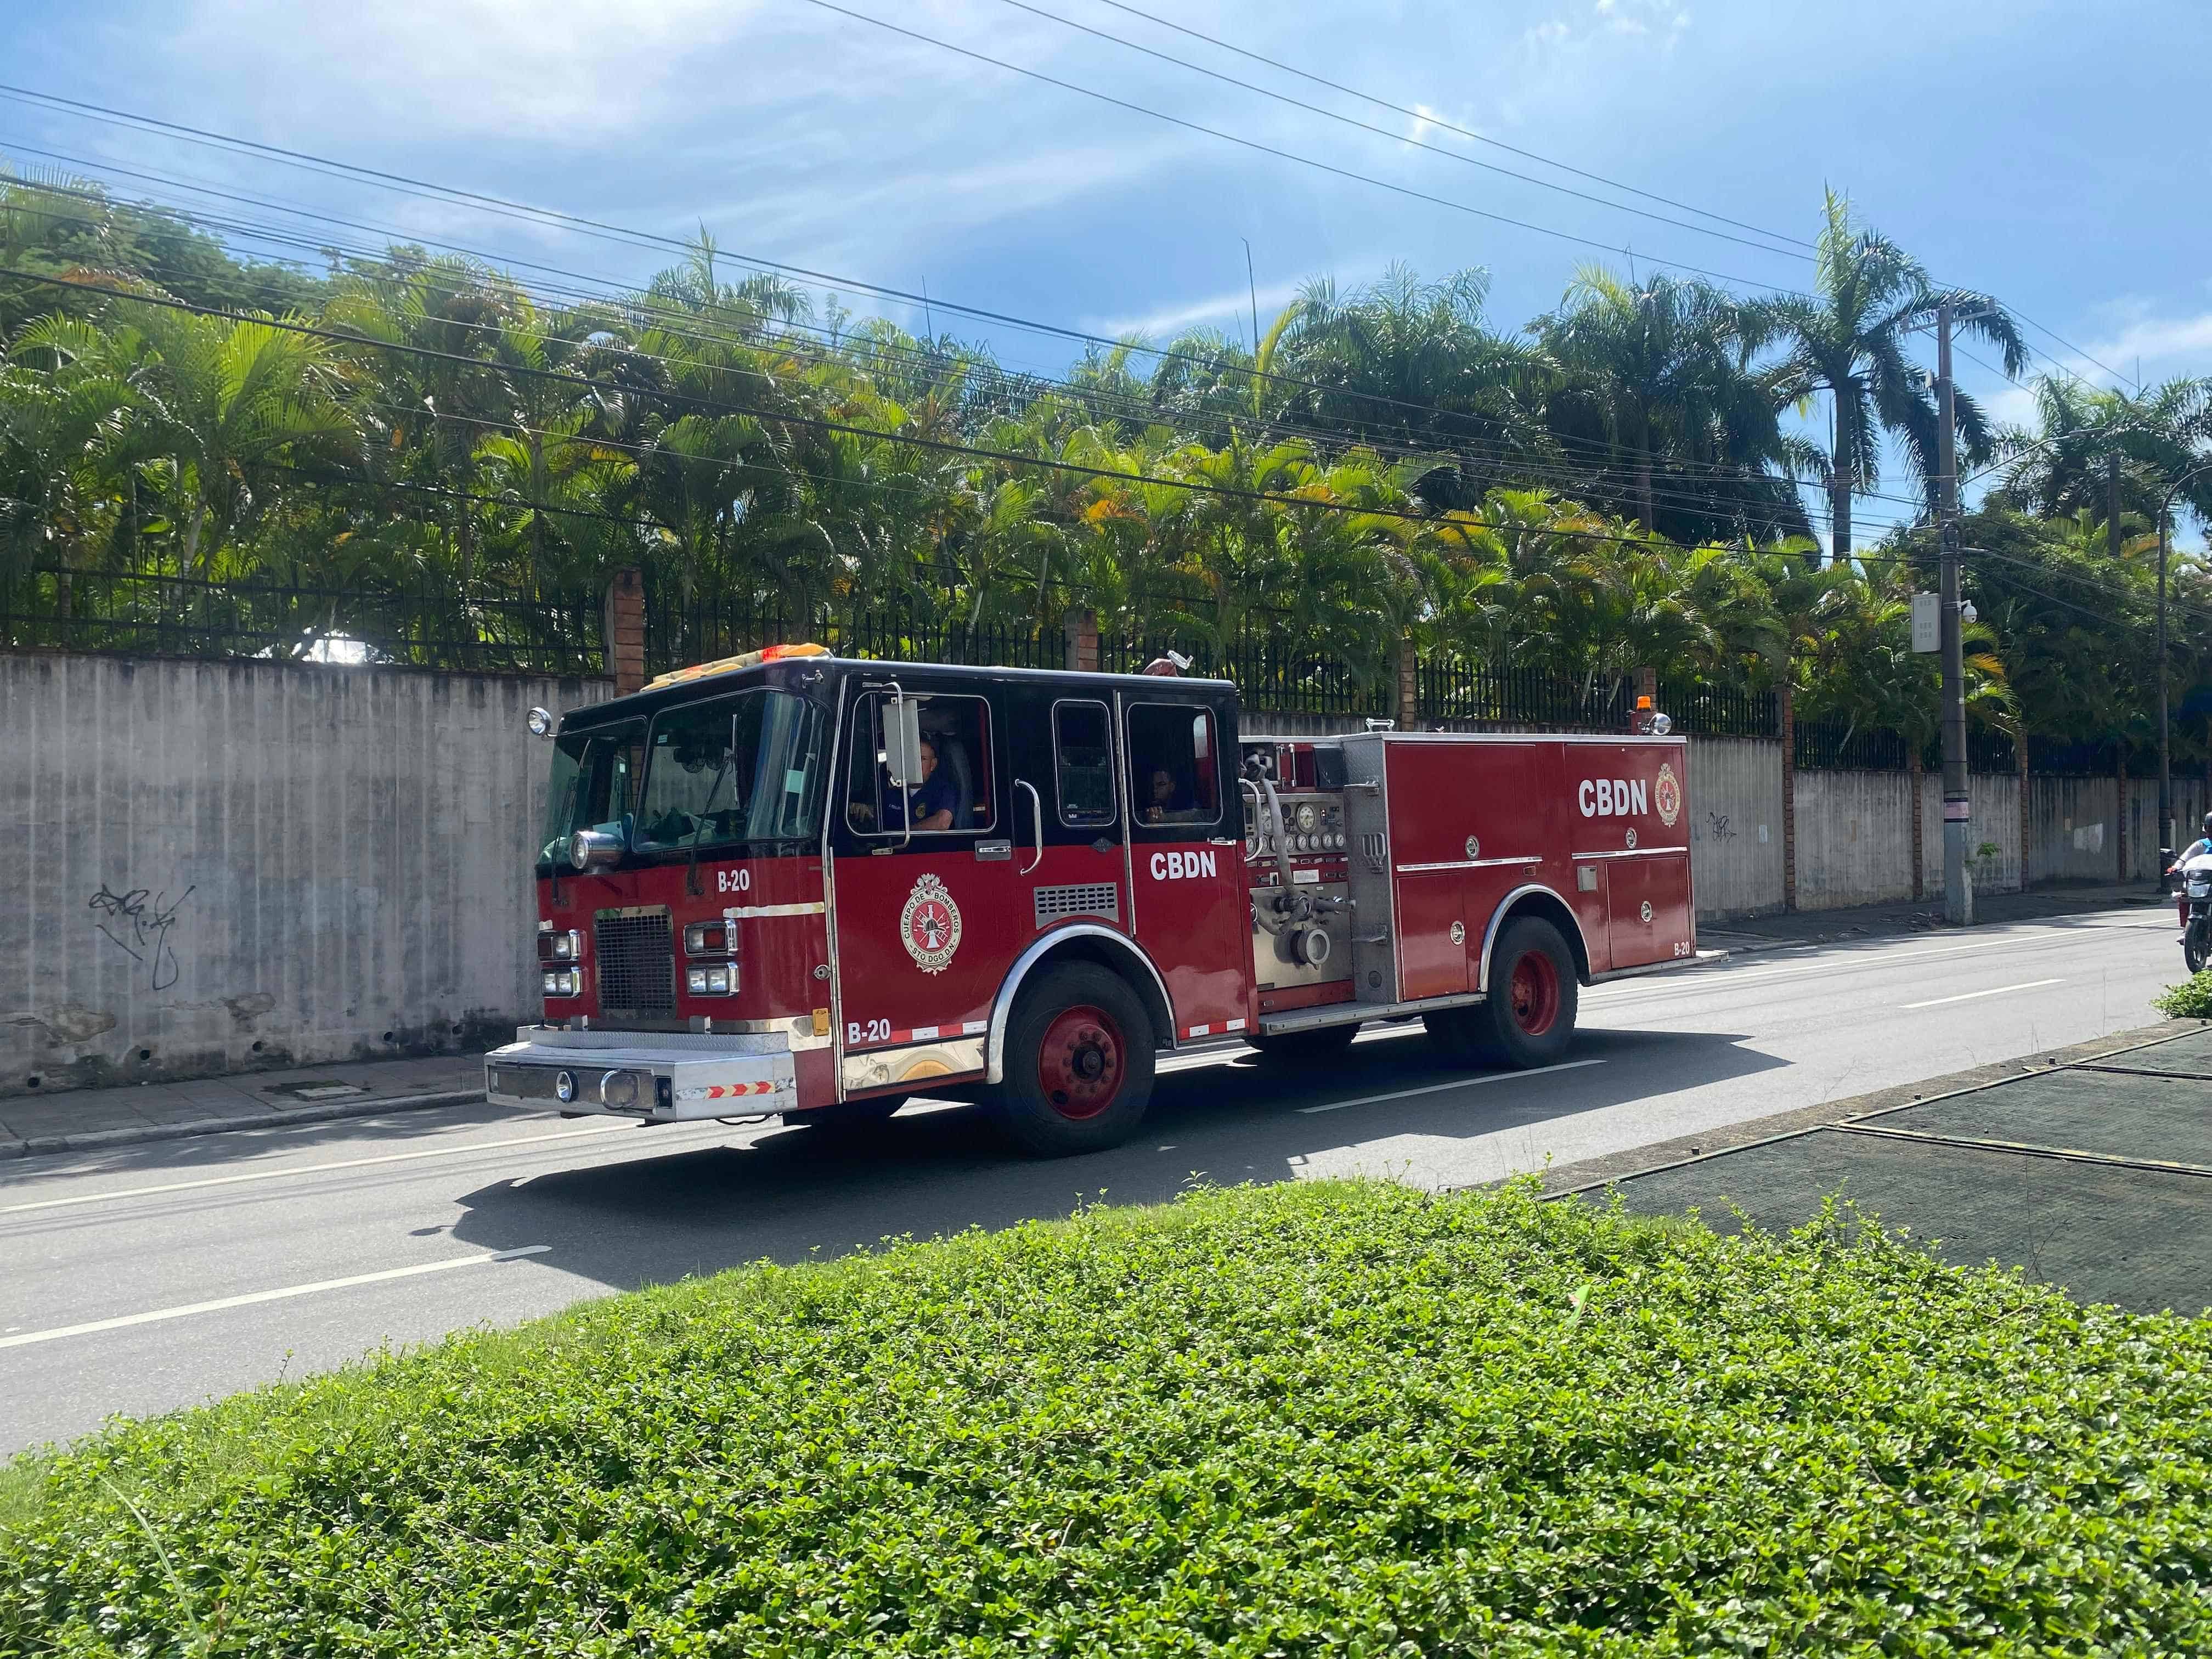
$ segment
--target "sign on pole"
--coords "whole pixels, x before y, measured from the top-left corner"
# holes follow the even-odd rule
[[[1913,652],[1932,653],[1941,649],[1941,628],[1940,596],[1933,593],[1915,593],[1911,599],[1911,645]]]

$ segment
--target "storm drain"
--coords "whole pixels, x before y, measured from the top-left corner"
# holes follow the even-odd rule
[[[287,1085],[264,1085],[264,1091],[303,1101],[319,1101],[349,1097],[374,1092],[368,1086],[335,1081],[309,1081]]]

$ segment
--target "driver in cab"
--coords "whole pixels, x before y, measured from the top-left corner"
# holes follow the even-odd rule
[[[951,830],[958,805],[958,790],[951,776],[939,769],[937,745],[930,738],[923,737],[919,744],[921,779],[907,790],[903,803],[885,773],[884,805],[885,830],[896,830],[905,827],[910,819],[914,832]],[[867,803],[856,799],[850,807],[850,817],[856,826],[866,826],[875,815]]]

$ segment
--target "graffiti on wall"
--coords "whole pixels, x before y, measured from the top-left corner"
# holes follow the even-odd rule
[[[179,909],[195,889],[190,885],[171,903],[165,890],[156,893],[146,888],[135,888],[117,894],[104,883],[88,902],[97,931],[149,970],[149,988],[158,992],[173,987],[180,975],[173,940]]]

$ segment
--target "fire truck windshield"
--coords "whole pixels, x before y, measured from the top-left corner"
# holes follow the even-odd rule
[[[805,842],[817,837],[830,722],[820,710],[799,697],[771,690],[751,690],[664,710],[653,718],[637,824],[640,849],[726,846],[734,842]]]

